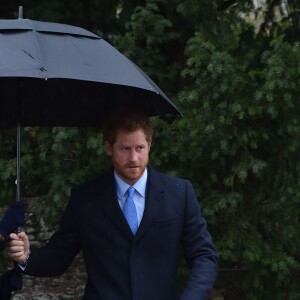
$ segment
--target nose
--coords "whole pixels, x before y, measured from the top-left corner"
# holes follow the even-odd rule
[[[138,161],[138,152],[134,149],[133,148],[130,152],[129,158],[130,162],[134,162]]]

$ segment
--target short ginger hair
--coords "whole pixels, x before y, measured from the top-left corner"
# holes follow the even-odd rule
[[[113,113],[105,120],[103,128],[103,142],[107,141],[111,146],[116,142],[116,138],[119,131],[122,130],[129,133],[141,129],[144,131],[147,142],[152,142],[153,132],[153,125],[150,121],[149,117],[145,113],[137,111],[133,111],[117,111]]]

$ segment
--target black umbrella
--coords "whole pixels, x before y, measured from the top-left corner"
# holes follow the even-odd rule
[[[150,116],[170,114],[181,115],[177,108],[151,79],[133,63],[103,39],[93,33],[81,28],[63,24],[37,21],[19,18],[15,20],[0,20],[0,128],[18,126],[17,181],[17,199],[19,199],[20,137],[20,126],[101,126],[104,118],[109,112],[119,109],[132,107],[143,111]]]
[[[96,35],[81,28],[62,24],[42,22],[25,19],[0,20],[0,41],[1,45],[0,80],[1,89],[0,126],[15,126],[18,120],[25,126],[92,126],[101,125],[102,118],[110,111],[122,106],[126,107],[130,105],[143,110],[150,115],[173,114],[180,114],[164,93],[133,63],[104,40]],[[15,112],[19,111],[19,115]]]

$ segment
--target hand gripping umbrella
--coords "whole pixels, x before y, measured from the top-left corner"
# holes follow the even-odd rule
[[[103,120],[108,113],[117,109],[133,107],[144,112],[150,116],[170,114],[177,115],[182,115],[169,99],[149,77],[131,61],[100,37],[82,28],[56,23],[43,22],[20,18],[15,20],[0,20],[0,127],[4,128],[17,126],[17,199],[20,199],[20,126],[91,126],[96,127],[102,125]]]

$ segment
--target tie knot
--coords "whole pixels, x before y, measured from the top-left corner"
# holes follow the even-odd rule
[[[133,197],[133,196],[135,189],[134,187],[130,186],[128,189],[128,197]]]

